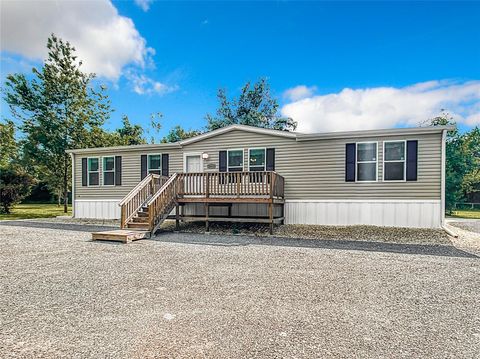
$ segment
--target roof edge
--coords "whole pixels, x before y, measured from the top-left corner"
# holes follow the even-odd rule
[[[185,140],[179,141],[179,144],[182,146],[186,145],[200,141],[225,133],[230,132],[234,130],[240,130],[248,132],[264,134],[275,136],[292,138],[296,138],[298,133],[278,130],[257,127],[245,125],[234,124],[229,126],[224,127],[208,132],[199,135]]]
[[[430,133],[440,133],[445,130],[450,131],[455,129],[455,127],[450,125],[446,126],[431,126],[425,127],[403,128],[380,129],[368,130],[345,131],[339,132],[318,133],[308,134],[297,134],[297,141],[304,141],[324,139],[353,138],[360,138],[376,136],[383,136],[410,135]]]
[[[141,150],[169,148],[182,148],[177,141],[173,143],[147,144],[137,145],[111,146],[113,147],[101,147],[89,148],[75,149],[67,150],[66,153],[71,153],[76,154],[81,153],[98,152],[102,153],[105,152],[111,152],[113,151],[118,152],[122,152],[136,150]]]

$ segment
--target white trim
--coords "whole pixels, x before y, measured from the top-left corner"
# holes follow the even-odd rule
[[[203,152],[184,152],[183,155],[183,172],[186,173],[187,173],[187,163],[186,158],[190,156],[199,156],[200,158],[200,162],[201,172],[204,172],[204,160],[202,157]]]
[[[290,202],[313,203],[320,203],[327,202],[336,203],[353,202],[357,203],[368,202],[389,203],[393,202],[398,203],[417,203],[434,202],[439,203],[442,201],[439,199],[367,199],[369,198],[363,199],[353,199],[348,198],[344,199],[322,199],[318,200],[312,199],[313,200],[293,199],[286,199],[285,202]]]
[[[445,225],[445,209],[446,205],[445,200],[446,202],[445,196],[446,184],[445,186],[446,168],[446,144],[447,130],[443,130],[442,134],[441,155],[441,207],[440,220],[442,224],[442,226]]]
[[[147,177],[150,173],[150,156],[160,156],[160,168],[158,169],[153,169],[153,171],[160,171],[160,174],[158,175],[162,175],[162,153],[154,153],[148,154],[147,152]]]
[[[244,162],[245,158],[245,149],[243,148],[235,148],[233,149],[227,149],[227,171],[225,172],[230,172],[229,169],[230,168],[229,163],[229,152],[238,151],[242,151],[242,170],[243,172],[245,170],[245,166]],[[230,166],[233,168],[238,168],[241,166]]]
[[[76,202],[93,202],[91,201],[100,202],[119,202],[123,199],[122,198],[116,199],[100,199],[94,198],[86,199],[82,198],[84,199],[76,199]]]
[[[70,153],[71,161],[72,161],[71,170],[71,178],[72,182],[71,184],[72,188],[71,193],[72,201],[72,217],[75,217],[75,155],[74,153]]]
[[[248,152],[247,161],[247,167],[249,172],[250,170],[250,151],[253,150],[264,150],[264,155],[265,153],[264,160],[264,166],[263,164],[264,169],[263,171],[267,170],[266,169],[266,160],[267,162],[266,153],[266,147],[255,147],[251,148],[247,148],[247,154]],[[258,167],[260,166],[255,166]]]
[[[398,136],[409,136],[433,133],[440,133],[444,130],[454,130],[454,126],[427,126],[427,127],[383,129],[373,130],[361,130],[337,132],[321,133],[303,134],[297,133],[297,141],[306,141],[326,139],[341,139],[375,137]]]
[[[244,125],[236,124],[221,128],[187,139],[181,141],[178,143],[182,146],[186,145],[206,139],[212,137],[235,130],[240,130],[248,132],[263,134],[282,137],[292,138],[296,138],[297,133],[285,131],[276,130]]]
[[[116,179],[116,163],[114,154],[113,156],[108,155],[110,156],[102,156],[101,159],[102,167],[101,165],[102,174],[102,178],[101,185],[104,187],[115,187]],[[113,171],[105,171],[104,166],[104,158],[113,158],[114,168],[113,166]],[[113,172],[113,184],[111,185],[105,185],[105,172]]]
[[[378,162],[379,150],[378,141],[363,141],[361,142],[356,142],[355,145],[355,167],[356,165],[355,172],[355,182],[362,183],[374,183],[378,182]],[[371,143],[375,143],[376,145],[376,160],[374,161],[360,161],[360,163],[375,163],[375,180],[358,180],[358,162],[359,164],[358,157],[358,144],[369,144]]]
[[[390,140],[386,141],[383,141],[382,156],[382,182],[394,183],[397,182],[406,182],[406,173],[407,167],[406,169],[407,159],[407,140]],[[385,143],[393,143],[396,142],[403,142],[404,144],[404,159],[403,161],[404,165],[403,180],[385,180],[385,155],[386,151],[385,148]],[[397,163],[402,162],[401,160],[388,160],[387,163]]]
[[[87,157],[87,187],[99,187],[101,184],[101,180],[100,176],[101,170],[101,163],[100,158],[102,157],[96,156],[90,156],[92,157]],[[89,159],[97,159],[98,161],[98,171],[90,171],[89,168]],[[98,184],[96,185],[91,185],[90,182],[90,175],[89,177],[90,172],[93,173],[99,172],[98,173]]]

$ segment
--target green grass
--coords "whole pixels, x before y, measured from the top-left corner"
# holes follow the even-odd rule
[[[451,216],[454,217],[462,218],[475,219],[480,219],[480,210],[472,209],[468,210],[453,210]]]
[[[32,219],[37,218],[49,218],[58,216],[65,215],[63,211],[63,205],[59,207],[55,204],[20,204],[15,206],[12,210],[10,214],[0,214],[0,220]],[[71,206],[69,206],[68,213],[67,215],[71,215]]]

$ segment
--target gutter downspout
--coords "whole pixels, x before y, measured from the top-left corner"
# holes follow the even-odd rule
[[[440,221],[442,227],[446,226],[445,225],[445,188],[446,166],[446,142],[447,130],[443,130],[442,133],[441,156],[441,206]]]
[[[71,183],[72,188],[71,193],[72,191],[72,218],[75,218],[75,157],[74,153],[70,153],[70,155],[72,162],[71,169],[72,185]]]

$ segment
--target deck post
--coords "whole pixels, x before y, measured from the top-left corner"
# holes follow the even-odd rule
[[[269,172],[271,173],[270,184],[270,189],[269,187],[270,195],[270,199],[268,211],[269,211],[270,229],[270,235],[273,235],[273,205],[274,191],[274,187],[276,179],[275,173],[273,172]]]
[[[175,204],[175,231],[179,231],[179,204],[177,201]]]
[[[205,231],[208,232],[209,232],[209,205],[207,201],[205,204]]]

